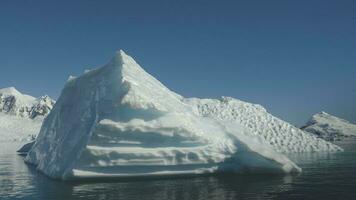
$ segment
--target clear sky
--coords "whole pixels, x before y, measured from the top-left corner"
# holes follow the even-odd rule
[[[356,0],[286,0],[206,1],[181,0],[171,1],[141,0],[114,1],[84,0],[58,1],[0,0],[0,87],[14,86],[23,92],[36,96],[47,94],[57,98],[68,76],[81,74],[85,69],[102,66],[111,58],[116,50],[122,49],[128,54],[134,57],[141,66],[171,89],[185,96],[211,97],[228,96],[263,105],[273,114],[297,125],[301,125],[314,113],[323,110],[356,123]]]

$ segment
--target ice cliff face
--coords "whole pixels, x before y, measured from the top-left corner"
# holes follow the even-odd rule
[[[244,124],[240,125],[240,120],[228,120],[218,116],[212,116],[219,114],[218,108],[225,112],[223,106],[227,102],[215,100],[186,99],[170,90],[157,80],[146,72],[129,56],[120,50],[107,65],[98,69],[87,71],[77,78],[71,77],[67,82],[60,96],[53,109],[44,122],[36,142],[26,157],[26,161],[36,165],[38,169],[53,178],[65,179],[95,177],[110,177],[143,176],[174,174],[194,174],[227,171],[243,172],[250,171],[299,172],[299,168],[285,156],[275,151],[281,149],[285,152],[295,150],[300,151],[301,147],[284,149],[279,146],[288,145],[301,145],[305,144],[304,138],[309,138],[314,151],[329,151],[338,150],[336,146],[301,131],[298,133],[304,136],[299,137],[282,134],[283,138],[278,147],[269,145],[263,137],[257,136]],[[259,124],[258,127],[268,126],[271,121],[257,122],[260,118],[255,118],[250,114],[249,124]],[[287,129],[277,129],[286,124],[281,122],[276,124],[274,133]],[[236,110],[235,112],[242,115],[247,113]],[[279,137],[281,134],[273,134],[269,137]],[[270,116],[268,119],[280,121]],[[260,106],[255,108],[263,110]],[[292,143],[286,142],[293,139]],[[205,106],[207,102],[211,106]]]
[[[23,141],[32,140],[35,138],[39,131],[43,120],[48,114],[52,108],[55,102],[48,96],[44,96],[37,99],[31,96],[23,94],[18,91],[13,87],[6,88],[0,89],[0,141]]]
[[[302,127],[300,128],[303,130],[311,133],[323,139],[332,141],[340,139],[344,137],[354,136],[355,138],[356,134],[356,125],[349,122],[343,119],[336,117],[325,112],[321,112],[312,116],[310,120]]]

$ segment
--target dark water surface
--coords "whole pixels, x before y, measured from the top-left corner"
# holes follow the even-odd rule
[[[241,199],[356,199],[356,139],[349,142],[344,142],[340,144],[345,148],[345,152],[329,154],[324,153],[293,155],[289,156],[303,169],[303,173],[299,175],[246,175],[226,174],[222,175],[179,178],[147,179],[134,180],[63,182],[50,179],[35,170],[33,166],[28,166],[23,162],[23,158],[14,152],[19,145],[0,143],[0,199],[43,199],[48,200],[65,199],[132,199],[147,200],[151,199],[176,200]]]

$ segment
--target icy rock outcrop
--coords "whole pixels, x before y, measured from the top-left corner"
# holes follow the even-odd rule
[[[55,101],[50,98],[50,97],[46,95],[41,97],[40,97],[32,107],[29,112],[29,117],[32,119],[36,118],[38,116],[45,116],[49,114],[49,113],[52,109],[55,103]]]
[[[48,114],[52,108],[55,102],[50,97],[46,96],[41,97],[37,99],[31,96],[27,95],[21,93],[13,87],[6,88],[0,89],[0,142],[17,141],[29,141],[34,139],[39,132],[43,120]]]
[[[333,144],[322,139],[318,138],[311,134],[307,133],[284,121],[268,113],[267,110],[260,105],[246,102],[229,97],[223,97],[220,99],[205,99],[191,98],[185,99],[185,102],[195,107],[195,109],[198,115],[215,119],[219,121],[229,121],[238,123],[245,127],[252,134],[263,138],[275,151],[284,153],[303,152],[335,151],[341,150],[341,148]]]
[[[311,118],[301,129],[316,135],[317,136],[326,140],[332,141],[351,136],[356,137],[356,125],[351,123],[350,122],[340,118],[336,117],[325,112],[321,112],[312,116]]]
[[[217,120],[211,117],[204,117],[196,112],[196,107],[187,102],[183,97],[171,91],[144,70],[129,56],[120,50],[111,61],[103,67],[89,71],[78,77],[69,79],[53,109],[45,120],[35,143],[26,157],[26,161],[35,165],[41,171],[51,177],[65,179],[96,177],[114,177],[209,173],[221,171],[230,171],[243,172],[250,171],[299,172],[300,168],[285,156],[275,151],[259,137],[255,137],[244,127],[235,122]]]

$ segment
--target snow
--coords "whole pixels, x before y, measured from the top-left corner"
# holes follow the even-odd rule
[[[5,113],[23,117],[27,117],[33,104],[35,104],[36,100],[34,97],[27,95],[22,94],[13,87],[8,87],[10,88],[6,88],[0,89],[0,112],[4,112]]]
[[[336,151],[341,150],[339,147],[316,137],[312,134],[307,133],[284,121],[268,113],[267,110],[260,105],[246,102],[229,97],[223,97],[220,99],[203,99],[193,98],[185,99],[185,102],[195,107],[196,113],[201,116],[206,117],[213,118],[220,121],[231,121],[242,125],[248,129],[251,134],[263,138],[275,151],[285,153],[293,153],[329,151]]]
[[[52,109],[55,102],[49,96],[45,95],[36,100],[36,103],[31,107],[29,115],[31,119],[35,118],[38,116],[44,116],[48,115],[48,114]]]
[[[36,99],[35,97],[21,93],[13,87],[6,88],[0,89],[0,142],[17,141],[29,141],[34,139],[39,132],[43,120],[46,115],[48,115],[54,104],[54,101],[50,97],[46,96],[41,97]]]
[[[232,171],[240,173],[249,172],[279,172],[289,173],[302,171],[291,160],[280,152],[302,152],[302,146],[306,145],[305,151],[334,151],[340,149],[336,146],[302,131],[268,114],[262,107],[246,103],[239,107],[240,101],[231,99],[213,100],[187,99],[171,91],[156,79],[141,68],[133,59],[120,50],[108,64],[100,68],[88,71],[82,75],[68,80],[56,104],[44,122],[36,141],[26,157],[27,162],[36,165],[38,170],[53,178],[65,179],[104,177],[116,177],[211,173],[223,171]],[[234,118],[241,112],[247,115]],[[269,144],[274,140],[278,145]],[[228,110],[234,110],[234,115]]]
[[[18,117],[19,116],[8,115],[0,112],[0,142],[17,141],[29,141],[34,139],[40,130],[43,118],[33,119]]]
[[[36,99],[36,98],[29,95],[23,94],[21,93],[13,87],[6,88],[0,89],[0,112],[21,117],[25,117],[33,119],[39,116],[43,116],[47,115],[54,105],[55,101],[46,95]]]
[[[356,136],[356,125],[351,123],[350,122],[340,118],[334,116],[327,113],[323,111],[323,112],[318,113],[313,115],[309,121],[301,128],[305,131],[309,132],[316,135],[321,138],[332,141],[340,139],[345,137]]]

